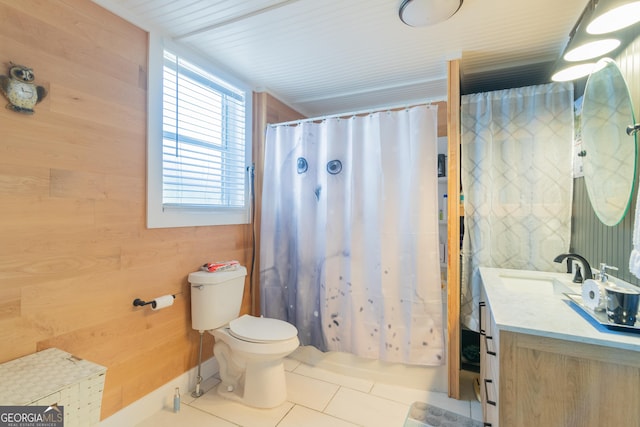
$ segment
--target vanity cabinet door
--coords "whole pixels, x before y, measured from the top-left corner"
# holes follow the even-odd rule
[[[502,392],[500,420],[504,426],[515,427],[543,426],[548,427],[591,427],[636,426],[640,425],[640,373],[640,357],[639,352],[526,334],[503,331],[501,335],[501,385]]]

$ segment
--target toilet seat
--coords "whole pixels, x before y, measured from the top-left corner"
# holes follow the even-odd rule
[[[246,341],[257,343],[268,343],[288,340],[297,336],[298,331],[294,326],[284,321],[276,319],[244,315],[229,322],[229,333],[234,337]]]

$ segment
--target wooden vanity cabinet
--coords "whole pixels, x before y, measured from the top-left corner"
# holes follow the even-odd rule
[[[497,329],[494,321],[489,302],[483,293],[481,305],[481,371],[480,386],[485,426],[522,427],[540,426],[551,427],[573,427],[640,426],[640,352]]]

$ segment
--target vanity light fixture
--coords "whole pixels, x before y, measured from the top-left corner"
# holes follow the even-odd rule
[[[640,1],[620,0],[590,0],[569,35],[569,39],[562,56],[556,64],[556,71],[550,79],[554,81],[567,81],[579,79],[588,76],[593,70],[594,63],[600,58],[607,54],[613,56],[624,48],[631,40],[637,36],[637,31],[630,27],[640,21]],[[609,32],[613,33],[606,38],[597,36]],[[613,25],[605,24],[613,21]]]
[[[403,0],[399,9],[399,16],[404,24],[414,27],[421,27],[435,24],[446,20],[455,14],[461,7],[463,0]]]
[[[604,34],[623,29],[640,21],[640,1],[636,1],[630,3],[619,5],[601,13],[590,22],[586,29],[587,33],[597,35]]]

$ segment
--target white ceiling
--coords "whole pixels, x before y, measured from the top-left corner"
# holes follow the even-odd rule
[[[460,10],[449,20],[429,27],[413,28],[402,23],[398,16],[399,0],[93,0],[118,13],[161,29],[178,43],[187,45],[258,90],[267,91],[297,110],[310,117],[406,104],[428,100],[446,100],[447,59],[461,58],[463,94],[548,82],[552,66],[564,48],[570,32],[586,5],[588,0],[464,0]]]

